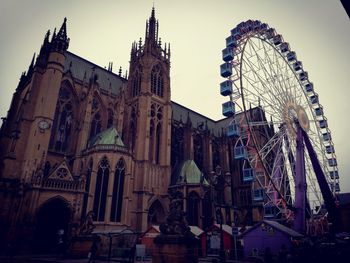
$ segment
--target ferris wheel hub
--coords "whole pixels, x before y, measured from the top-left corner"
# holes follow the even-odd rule
[[[306,112],[300,105],[298,105],[293,101],[288,101],[285,106],[283,110],[283,119],[287,127],[287,129],[291,136],[295,137],[297,132],[296,122],[297,123],[298,122],[301,128],[306,132],[308,132],[310,127],[310,122]]]

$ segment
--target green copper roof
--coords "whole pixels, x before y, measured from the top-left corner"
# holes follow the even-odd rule
[[[183,183],[192,184],[201,184],[209,186],[208,182],[207,181],[204,177],[202,172],[199,169],[193,160],[186,160],[175,167],[175,168],[172,175],[172,185],[183,184]]]
[[[115,145],[123,147],[125,147],[125,146],[118,133],[116,129],[114,128],[109,128],[99,133],[90,140],[88,144],[90,148],[91,147],[98,145]]]

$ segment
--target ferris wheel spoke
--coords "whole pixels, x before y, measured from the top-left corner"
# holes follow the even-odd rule
[[[282,99],[283,97],[283,105],[284,105],[289,101],[291,100],[290,94],[287,91],[287,87],[283,86],[281,82],[281,77],[282,79],[283,74],[278,74],[276,67],[276,62],[273,61],[268,54],[267,48],[265,43],[264,41],[263,47],[264,45],[265,57],[266,57],[268,61],[269,71],[268,70],[265,72],[270,72],[270,70],[273,74],[273,80],[275,84],[276,88],[278,88],[279,93],[281,97]],[[275,52],[274,51],[272,55],[273,57],[275,56]],[[272,47],[270,46],[269,46],[270,48]]]
[[[269,86],[268,92],[273,96],[275,100],[277,99],[279,103],[280,107],[279,108],[284,105],[284,96],[278,88],[274,83],[275,77],[277,75],[271,75],[269,70],[266,69],[265,64],[267,64],[271,67],[270,63],[266,63],[263,58],[259,55],[259,51],[254,49],[254,46],[253,48],[256,54],[257,62],[259,64],[260,68],[263,72],[263,77],[259,76],[260,81],[262,81],[266,84],[265,87]],[[266,50],[265,53],[265,57],[269,57],[266,54]]]
[[[251,50],[253,50],[254,53],[257,61],[258,66],[256,66],[257,69],[261,69],[260,70],[256,70],[255,72],[259,77],[260,81],[264,81],[265,85],[267,83],[269,87],[269,91],[275,90],[276,93],[276,91],[274,85],[269,81],[268,80],[272,78],[272,76],[268,76],[265,74],[269,72],[268,71],[264,72],[264,74],[262,77],[258,74],[257,73],[260,71],[265,69],[265,62],[261,56],[259,56],[259,53],[262,49],[262,47],[258,47],[258,50],[256,50],[256,43],[252,41],[249,41],[248,43]],[[254,63],[250,63],[251,67],[255,66],[254,65]],[[276,94],[274,94],[274,97],[276,97]],[[265,80],[266,78],[266,82]]]
[[[257,96],[264,101],[267,101],[267,103],[272,110],[274,110],[275,114],[272,115],[276,116],[274,115],[280,115],[281,106],[282,106],[280,102],[278,106],[275,104],[277,98],[270,92],[271,88],[270,90],[267,83],[263,80],[259,74],[253,70],[252,70],[257,78],[258,78],[260,83],[262,86],[260,89],[259,85],[253,85],[253,83],[250,83],[252,88],[254,88],[254,89],[258,94],[251,93],[255,96]],[[245,64],[251,65],[249,64],[252,64],[248,61],[247,60]],[[245,78],[244,74],[243,77]],[[268,98],[266,96],[267,94]]]
[[[291,79],[295,81],[295,78],[292,78],[291,73],[292,72],[294,72],[289,69],[289,66],[284,60],[282,57],[277,55],[277,53],[275,53],[275,59],[277,67],[278,72],[279,70],[279,75],[281,76],[283,84],[286,90],[286,93],[293,97],[297,101],[300,95],[299,93],[298,95],[298,90],[300,89],[296,89],[296,86],[298,85],[291,85],[290,81]],[[281,62],[280,64],[281,60],[283,60],[282,63]]]

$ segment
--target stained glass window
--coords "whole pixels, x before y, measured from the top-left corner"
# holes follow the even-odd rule
[[[70,144],[70,140],[72,131],[72,126],[74,117],[73,114],[73,97],[71,92],[69,88],[65,86],[62,86],[59,92],[58,100],[56,106],[55,114],[51,136],[50,141],[50,149],[59,152],[67,152]]]
[[[96,221],[104,221],[107,196],[108,187],[109,175],[110,168],[108,160],[105,156],[100,162],[98,168],[96,180],[96,185],[94,194],[93,213],[94,211]]]
[[[124,184],[125,172],[125,165],[124,160],[120,159],[117,164],[115,172],[112,200],[111,211],[110,221],[115,222],[120,222],[121,220],[122,207],[123,197]]]

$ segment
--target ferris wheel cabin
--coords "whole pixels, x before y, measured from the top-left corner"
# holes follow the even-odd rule
[[[336,158],[332,157],[334,158],[329,158],[328,161],[329,166],[333,167],[336,166],[337,166],[337,162]]]
[[[239,131],[239,125],[235,124],[237,123],[231,123],[233,124],[229,124],[227,130],[227,136],[231,138],[239,137],[240,136]]]
[[[267,29],[265,34],[266,34],[267,39],[272,39],[275,35],[276,33],[274,28],[270,28],[268,29]]]
[[[330,171],[329,176],[330,174],[331,179],[339,179],[339,174],[337,170],[335,171]]]
[[[312,83],[308,82],[310,83],[305,84],[305,88],[306,92],[309,92],[307,93],[312,92],[313,92],[314,88],[313,90],[313,83]]]
[[[286,42],[282,43],[280,46],[280,50],[282,53],[286,53],[286,52],[290,51],[289,46],[290,45]]]
[[[227,117],[230,117],[234,115],[235,113],[235,106],[234,102],[230,101],[223,103],[222,106],[222,114]]]
[[[324,133],[322,135],[324,141],[327,142],[331,140],[331,134],[328,132]]]
[[[327,120],[325,119],[323,119],[319,121],[320,128],[323,129],[328,127]]]
[[[296,61],[296,55],[294,51],[290,52],[287,54],[287,60],[290,62],[294,61],[295,59]]]
[[[331,189],[333,189],[337,192],[341,191],[340,190],[340,187],[338,182],[334,183],[332,181],[331,185],[330,183]]]
[[[241,145],[237,145],[236,147],[235,145],[234,152],[234,158],[237,160],[242,160],[247,158],[247,152],[245,146]]]
[[[273,38],[273,42],[275,46],[277,46],[281,44],[282,42],[282,36],[278,34],[279,35],[277,35]]]
[[[228,47],[222,50],[222,56],[224,61],[227,62],[231,60],[233,60],[234,56],[233,48],[232,47]]]
[[[293,68],[296,72],[302,70],[302,62],[301,61],[297,61],[293,64]]]
[[[258,202],[260,202],[264,200],[264,189],[262,188],[258,189],[255,189],[253,192],[253,201]]]
[[[230,63],[227,62],[225,63],[220,66],[220,70],[221,76],[225,78],[231,76],[232,74],[232,68]]]
[[[306,81],[308,78],[308,73],[305,71],[304,71],[300,73],[299,76],[299,80],[302,81]]]
[[[331,154],[335,152],[334,150],[334,146],[332,145],[328,145],[327,144],[326,149],[327,154]]]
[[[221,83],[220,84],[220,94],[223,96],[227,96],[231,94],[232,94],[232,82],[229,80],[227,80]]]
[[[319,100],[318,101],[318,96],[319,95],[315,94],[311,96],[310,95],[310,100],[312,104],[318,104]]]
[[[323,114],[323,107],[321,106],[317,108],[315,108],[316,117],[317,116],[322,116]]]
[[[244,168],[243,171],[243,182],[250,182],[254,180],[254,170],[251,168]]]
[[[235,48],[237,45],[237,39],[239,35],[232,35],[226,38],[226,46],[228,47]]]

